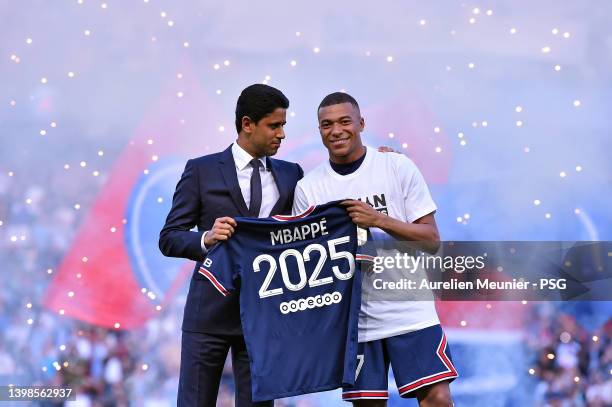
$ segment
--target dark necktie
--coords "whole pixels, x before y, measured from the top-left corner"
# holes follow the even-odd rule
[[[250,198],[249,217],[259,217],[259,213],[261,208],[262,198],[262,190],[260,170],[261,163],[259,159],[254,159],[249,162],[253,168],[253,170],[250,182]]]

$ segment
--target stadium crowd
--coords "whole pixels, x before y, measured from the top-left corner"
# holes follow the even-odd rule
[[[612,318],[592,332],[581,326],[576,317],[560,311],[551,303],[541,303],[534,307],[528,333],[528,346],[534,358],[534,366],[528,372],[537,378],[537,382],[535,395],[539,405],[555,407],[578,407],[582,406],[603,407],[612,405]]]
[[[58,385],[74,387],[78,394],[77,401],[69,404],[81,406],[166,406],[175,403],[178,380],[180,353],[180,318],[185,299],[184,293],[176,297],[159,316],[140,329],[131,331],[117,331],[89,325],[56,314],[44,309],[40,303],[46,288],[69,245],[81,218],[104,179],[92,184],[89,173],[59,169],[56,173],[50,172],[35,185],[25,180],[18,172],[10,174],[2,167],[0,178],[0,251],[4,286],[0,296],[0,384]],[[533,367],[529,372],[535,382],[537,405],[553,406],[585,406],[600,407],[612,405],[612,319],[590,332],[582,327],[577,316],[560,311],[558,303],[542,303],[533,305],[533,313],[526,330],[528,351],[533,355]],[[218,405],[233,406],[233,379],[228,361],[223,376]],[[277,401],[277,406],[319,406],[322,399],[314,397]],[[82,207],[78,210],[73,206],[78,202]]]
[[[175,404],[179,373],[181,324],[186,291],[179,295],[155,318],[139,329],[127,331],[102,328],[68,318],[44,308],[41,303],[45,291],[70,244],[82,217],[104,181],[102,176],[93,183],[91,172],[67,170],[58,165],[57,171],[40,174],[36,183],[19,172],[0,167],[0,256],[3,260],[1,274],[4,286],[0,293],[0,385],[47,385],[73,387],[77,393],[77,400],[66,404],[77,406],[165,406]],[[233,380],[230,356],[224,369],[218,402],[219,406],[232,406],[234,402]],[[277,401],[277,406],[292,406],[309,407],[313,405],[310,400]]]

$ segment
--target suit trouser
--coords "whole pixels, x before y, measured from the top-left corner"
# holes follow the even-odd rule
[[[236,390],[235,397],[235,407],[266,407],[273,406],[273,401],[253,403],[251,395],[251,379],[248,355],[243,335],[223,335],[183,331],[182,340],[179,386],[177,403],[178,407],[215,407],[222,373],[229,349],[232,351],[232,364]]]

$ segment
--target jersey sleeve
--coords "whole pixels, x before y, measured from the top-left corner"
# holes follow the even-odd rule
[[[232,260],[233,256],[230,255],[230,246],[227,242],[223,242],[214,246],[209,252],[198,272],[206,277],[221,294],[225,296],[229,295],[229,292],[235,289],[234,281],[238,273],[237,266]]]
[[[359,243],[355,255],[355,259],[360,271],[364,272],[371,271],[375,262],[377,254],[374,244],[373,246],[370,232],[366,230],[366,234],[365,241]],[[357,229],[359,234],[359,227],[358,229]]]
[[[376,257],[376,253],[372,250],[368,249],[369,246],[365,246],[358,249],[355,259],[358,261],[363,263],[364,265],[368,263],[373,263]]]
[[[301,183],[302,182],[298,182],[294,191],[294,199],[292,211],[292,215],[297,215],[302,213],[307,210],[310,206],[308,199]]]
[[[400,154],[398,162],[398,174],[401,174],[402,191],[407,220],[411,223],[418,219],[435,211],[438,208],[432,198],[425,180],[418,168],[410,159]]]

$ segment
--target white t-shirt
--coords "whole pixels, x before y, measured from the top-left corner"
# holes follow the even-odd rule
[[[335,172],[327,160],[308,173],[298,183],[295,190],[293,210],[294,214],[302,212],[310,206],[340,199],[360,199],[393,218],[410,223],[437,210],[436,206],[432,199],[424,179],[415,164],[404,155],[395,153],[382,153],[368,147],[365,159],[359,168],[354,172],[344,176]],[[359,342],[365,342],[394,336],[422,329],[439,323],[433,300],[429,301],[410,301],[368,300],[372,293],[372,277],[364,274],[361,307],[359,318]],[[382,237],[386,240],[393,238],[380,229],[370,227],[370,232],[375,240]]]

